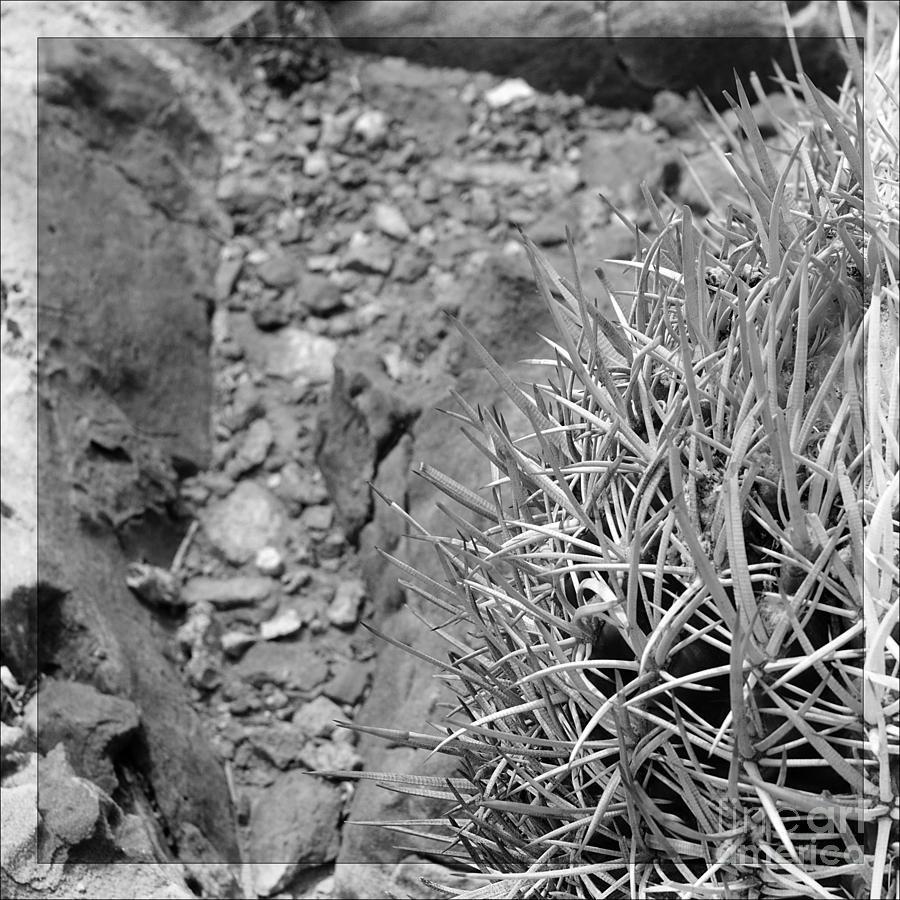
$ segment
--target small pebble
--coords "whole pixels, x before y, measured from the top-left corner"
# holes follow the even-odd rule
[[[256,567],[261,574],[272,577],[279,577],[283,574],[285,569],[283,557],[275,547],[267,546],[260,549],[256,554],[255,563]]]
[[[357,622],[360,612],[360,607],[365,597],[366,592],[364,583],[359,579],[355,579],[341,582],[329,607],[327,615],[330,622],[337,627],[344,628],[353,627]]]
[[[279,613],[274,617],[260,625],[260,637],[264,640],[273,640],[293,634],[302,629],[303,621],[298,612],[292,607]]]

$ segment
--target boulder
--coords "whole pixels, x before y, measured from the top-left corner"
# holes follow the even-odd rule
[[[361,898],[369,896],[373,878],[382,879],[384,865],[397,863],[403,855],[397,848],[398,836],[387,830],[356,826],[352,822],[435,817],[446,804],[387,791],[370,782],[361,782],[355,791],[348,822],[344,829],[335,877],[342,897]],[[427,723],[441,720],[440,704],[454,699],[426,662],[390,644],[380,649],[369,695],[355,718],[358,723],[416,731],[428,731]],[[425,461],[469,487],[476,488],[489,481],[489,463],[462,434],[456,421],[436,409],[425,412],[413,429],[412,459]],[[378,629],[398,640],[436,658],[444,658],[452,646],[406,609],[397,610],[392,596],[400,573],[380,564],[385,576],[370,584]],[[455,768],[455,758],[439,755],[428,759],[428,753],[389,745],[380,739],[362,734],[357,748],[368,770],[451,776]],[[488,408],[495,404],[509,422],[511,430],[523,430],[523,418],[484,370],[470,370],[461,377],[456,389],[471,402]],[[453,524],[436,508],[436,491],[421,478],[411,476],[406,488],[406,507],[414,518],[434,534],[452,534]],[[443,580],[443,571],[431,544],[400,537],[394,553],[433,578]],[[446,613],[409,594],[406,602],[431,621],[445,620]],[[419,838],[403,837],[404,846],[434,852],[436,845]],[[514,378],[535,377],[533,367],[512,369]],[[454,409],[454,402],[448,397],[438,407]],[[373,595],[376,590],[390,592],[389,597]],[[463,511],[467,518],[477,522],[472,514]]]
[[[259,550],[279,540],[282,534],[285,517],[280,501],[267,489],[251,481],[242,481],[228,496],[209,505],[202,512],[200,517],[205,533],[212,543],[229,562],[240,564],[250,561]]]
[[[267,896],[284,888],[302,865],[320,865],[330,862],[335,858],[339,844],[338,824],[342,807],[341,793],[335,785],[302,772],[289,772],[282,775],[260,795],[253,807],[251,815],[251,856],[255,888],[260,895]]]
[[[176,841],[189,822],[206,833],[208,861],[237,856],[226,780],[193,712],[178,674],[162,654],[156,617],[124,586],[129,564],[136,556],[167,567],[184,530],[168,513],[177,476],[205,466],[209,455],[208,409],[211,398],[206,307],[195,297],[213,282],[215,255],[210,233],[220,223],[210,195],[217,153],[166,76],[129,41],[54,38],[40,44],[38,121],[33,121],[35,60],[21,57],[27,41],[18,7],[4,17],[3,58],[16,60],[3,84],[3,233],[4,293],[12,285],[3,328],[15,319],[15,339],[3,342],[2,593],[2,651],[4,663],[23,684],[43,673],[87,684],[134,705],[144,725],[140,759],[123,759],[123,767],[140,771]],[[59,22],[45,9],[36,14],[46,34],[92,30],[61,5]],[[40,379],[36,372],[35,276],[41,275]]]
[[[0,893],[11,900],[49,896],[65,897],[84,896],[103,898],[124,897],[166,900],[187,900],[193,896],[176,865],[154,863],[152,841],[145,827],[135,815],[127,814],[104,792],[90,782],[75,775],[63,747],[59,746],[12,783],[10,778],[0,790],[3,836]],[[40,770],[40,792],[36,783]]]
[[[119,761],[118,757],[129,741],[136,738],[140,722],[137,709],[129,700],[100,693],[89,685],[76,682],[46,679],[26,710],[26,718],[35,724],[38,749],[45,754],[61,743],[65,746],[75,774],[90,780],[111,795],[119,785],[114,766]]]
[[[775,58],[789,74],[792,68],[779,0],[757,0],[736,5],[719,0],[692,2],[648,0],[616,0],[598,5],[587,0],[523,0],[487,3],[476,0],[347,0],[329,5],[328,12],[335,32],[348,45],[368,52],[403,57],[431,66],[458,67],[524,79],[537,90],[579,93],[602,105],[649,105],[656,90],[686,91],[697,86],[718,101],[722,89],[733,86],[733,71],[771,73],[768,61]],[[814,0],[789,5],[805,68],[828,89],[836,86],[844,69],[836,36],[842,33],[834,4]]]
[[[355,542],[360,531],[372,517],[372,501],[369,485],[375,477],[382,459],[399,439],[418,412],[416,400],[402,397],[384,370],[383,362],[371,351],[360,351],[336,366],[328,408],[319,420],[319,443],[316,459],[332,500],[337,508],[340,524],[348,539]]]

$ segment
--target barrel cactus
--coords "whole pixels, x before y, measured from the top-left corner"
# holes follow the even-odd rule
[[[803,77],[780,85],[796,106],[772,147],[763,142],[743,86],[730,101],[745,138],[739,141],[725,128],[736,197],[720,220],[696,222],[687,206],[665,217],[648,193],[655,236],[635,230],[634,291],[626,296],[605,288],[601,305],[578,280],[560,276],[532,242],[523,237],[534,275],[559,330],[548,351],[548,382],[521,388],[471,338],[485,364],[530,424],[530,435],[517,437],[498,413],[464,404],[459,414],[490,460],[494,477],[483,490],[457,483],[425,466],[422,473],[488,528],[458,515],[456,537],[433,536],[448,582],[405,574],[444,617],[466,621],[472,644],[461,643],[441,669],[460,700],[444,734],[381,733],[458,759],[458,778],[368,774],[410,792],[445,798],[453,808],[431,824],[446,839],[448,855],[469,860],[486,879],[482,888],[446,892],[459,897],[888,897],[898,892],[898,497],[898,335],[897,35],[865,67],[849,42],[849,73],[838,100],[829,99]]]

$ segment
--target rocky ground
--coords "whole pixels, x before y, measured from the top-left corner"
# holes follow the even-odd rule
[[[88,836],[99,820],[104,841],[127,845],[133,807],[151,795],[145,818],[182,822],[175,836],[160,826],[157,840],[176,844],[191,890],[202,896],[346,897],[430,894],[416,876],[446,877],[419,841],[398,853],[394,839],[347,822],[418,815],[372,785],[310,772],[417,767],[421,759],[334,725],[335,720],[418,729],[439,716],[442,698],[427,666],[384,642],[370,627],[436,655],[442,648],[416,614],[433,614],[403,592],[377,548],[435,568],[427,546],[408,539],[406,523],[372,494],[370,483],[428,527],[450,528],[413,466],[424,460],[474,487],[488,479],[467,441],[437,407],[452,408],[451,389],[479,403],[501,402],[452,320],[461,320],[496,357],[521,377],[536,371],[518,362],[546,353],[537,331],[553,334],[516,235],[521,227],[565,273],[571,271],[565,228],[572,230],[583,285],[604,301],[595,266],[617,287],[631,283],[611,260],[631,257],[633,233],[610,209],[610,202],[652,233],[643,190],[667,213],[670,203],[688,203],[702,216],[730,184],[692,120],[705,116],[699,101],[662,91],[648,112],[592,106],[576,95],[538,93],[521,80],[365,55],[317,42],[286,59],[278,43],[221,40],[194,54],[149,45],[146,52],[176,85],[203,132],[190,136],[193,168],[186,174],[165,153],[148,164],[144,138],[129,139],[120,173],[129,185],[138,181],[167,218],[150,241],[165,247],[153,269],[126,255],[128,221],[121,221],[123,260],[149,282],[178,281],[192,302],[155,312],[143,332],[147,350],[106,347],[104,353],[161,373],[183,334],[202,347],[205,310],[211,330],[211,398],[205,374],[171,365],[182,381],[157,394],[152,425],[165,453],[123,430],[120,408],[139,421],[132,381],[104,385],[119,406],[98,399],[90,432],[82,435],[77,415],[53,411],[62,434],[70,427],[90,451],[72,478],[90,485],[75,500],[96,532],[97,503],[132,564],[124,574],[113,565],[92,577],[127,581],[125,633],[138,619],[163,649],[159,661],[137,645],[114,653],[86,633],[40,670],[40,707],[4,669],[4,789],[27,786],[22,770],[36,741],[61,798],[85,777],[129,811],[124,817],[80,782]],[[171,664],[180,674],[191,713],[151,728],[155,673],[125,676],[129,652],[148,670]],[[146,117],[149,101],[124,89],[103,95],[104,121],[85,134],[90,146],[119,152],[109,131]],[[208,279],[185,286],[181,244],[199,240],[176,229],[191,212],[218,259]],[[185,749],[171,749],[174,785],[168,796],[158,748],[167,729],[192,750],[210,745],[215,752],[180,771]],[[67,114],[90,78],[49,80],[44,100]],[[193,176],[215,180],[214,203],[198,212],[180,196]],[[191,778],[226,796],[198,812],[185,801]],[[129,784],[143,753],[153,759],[155,793]],[[188,145],[181,122],[161,100],[164,139]],[[110,465],[131,466],[127,492],[103,481]],[[149,493],[174,516],[154,528],[144,508]],[[159,856],[159,848],[131,837],[138,858]],[[211,844],[234,866],[209,866]],[[231,848],[227,810],[234,809],[238,850]],[[91,71],[81,62],[63,59],[57,71]],[[128,536],[134,518],[144,523],[141,541]],[[67,272],[42,269],[45,287]],[[4,348],[18,342],[7,317]],[[45,590],[40,602],[53,609],[56,595]],[[64,179],[52,200],[63,206]],[[67,226],[62,213],[47,234]],[[205,417],[211,403],[212,446]]]

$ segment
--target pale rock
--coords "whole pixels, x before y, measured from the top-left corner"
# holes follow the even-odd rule
[[[260,549],[256,554],[255,563],[256,568],[264,575],[274,577],[280,577],[284,571],[284,561],[282,555],[275,547],[268,546]]]
[[[329,606],[327,615],[330,622],[340,628],[351,628],[357,623],[360,612],[360,607],[365,597],[366,592],[364,582],[359,579],[340,582],[334,597]]]
[[[256,637],[238,630],[226,631],[222,636],[221,641],[223,651],[228,657],[233,659],[239,657],[257,641]]]
[[[333,364],[337,348],[333,339],[301,329],[289,327],[279,330],[271,346],[271,351],[266,360],[267,371],[273,375],[290,379],[303,375],[312,384],[321,384],[331,380],[333,373]]]
[[[322,151],[313,151],[306,156],[303,165],[303,173],[306,177],[315,178],[327,174],[330,168],[327,155]]]
[[[303,621],[295,608],[288,608],[279,613],[274,617],[260,625],[260,637],[264,640],[273,640],[295,633],[303,627]]]
[[[182,598],[189,605],[208,603],[218,608],[225,609],[241,606],[258,604],[264,602],[274,589],[275,583],[269,577],[249,576],[239,576],[223,579],[204,576],[197,576],[188,580],[182,590]]]
[[[299,730],[310,737],[324,738],[329,736],[335,731],[335,720],[344,720],[346,717],[338,704],[321,694],[311,701],[306,703],[295,712],[292,721]]]
[[[353,122],[353,133],[361,137],[369,147],[375,147],[383,143],[386,139],[388,131],[388,123],[387,116],[381,110],[366,110]]]
[[[533,101],[535,97],[535,90],[522,78],[511,78],[502,82],[494,88],[486,92],[484,99],[488,106],[494,109],[499,109],[515,103],[522,104],[526,101]]]
[[[259,549],[272,543],[281,533],[285,523],[284,510],[277,498],[264,487],[249,481],[242,481],[227,497],[210,505],[200,513],[200,519],[207,536],[229,561],[236,564],[242,564],[250,560]]]
[[[371,237],[362,232],[355,232],[352,236],[342,262],[343,268],[364,273],[388,274],[393,263],[391,248],[386,240]]]
[[[229,469],[229,474],[235,478],[260,466],[265,460],[274,442],[274,437],[271,426],[265,418],[259,418],[252,422],[238,451]]]
[[[384,203],[376,203],[374,209],[374,219],[377,228],[388,236],[398,240],[406,240],[411,234],[410,227],[400,210],[395,205]]]

